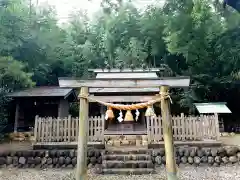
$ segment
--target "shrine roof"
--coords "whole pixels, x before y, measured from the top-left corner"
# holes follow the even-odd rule
[[[75,93],[72,88],[63,88],[56,86],[45,86],[43,87],[36,87],[28,89],[17,91],[9,94],[8,96],[11,97],[15,97],[13,98],[20,97],[62,97],[66,98],[73,93]]]
[[[90,69],[88,70],[96,73],[117,73],[115,72],[122,73],[134,73],[145,72],[143,73],[152,72],[158,72],[165,69],[166,68],[158,68],[142,69],[132,69],[128,68],[122,69],[112,68],[114,69]]]
[[[157,72],[161,71],[159,70],[161,69],[149,69],[145,70],[141,69],[122,69],[124,70],[116,69],[96,69],[92,71],[95,73],[96,73],[96,79],[120,79],[118,78],[126,79],[130,79],[139,78],[143,79],[148,78],[157,79],[158,77]]]
[[[155,93],[159,92],[159,88],[90,88],[89,91],[90,95],[92,93]]]
[[[231,113],[230,109],[226,106],[226,102],[213,102],[215,103],[211,102],[213,103],[194,103],[199,113],[203,114],[216,113]]]

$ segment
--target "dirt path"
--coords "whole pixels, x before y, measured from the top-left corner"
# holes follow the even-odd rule
[[[22,151],[23,150],[31,150],[32,148],[31,143],[29,142],[14,142],[12,143],[4,143],[0,144],[0,152],[9,151],[14,151],[18,150]]]
[[[6,150],[10,151],[21,150],[19,151],[24,150],[31,150],[32,148],[32,146],[30,142],[15,142],[11,143],[4,143],[0,144],[0,152],[6,151]],[[225,145],[235,145],[240,146],[240,134],[239,134],[237,135],[236,135],[228,137],[221,137],[221,139],[220,139],[223,143]]]
[[[221,137],[221,139],[220,139],[224,145],[233,145],[240,146],[240,134],[235,135],[230,137]]]

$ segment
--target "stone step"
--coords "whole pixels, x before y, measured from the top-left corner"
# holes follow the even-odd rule
[[[107,150],[126,150],[126,151],[131,150],[148,150],[148,146],[138,145],[140,146],[132,145],[124,146],[124,149],[122,147],[116,146],[111,146],[107,145],[105,146]]]
[[[103,169],[103,173],[106,174],[113,174],[128,175],[133,175],[131,174],[136,175],[146,174],[150,174],[154,173],[154,169],[152,168],[121,168],[123,169],[115,168],[106,168],[108,169]]]
[[[122,161],[137,160],[152,160],[152,158],[150,154],[104,154],[103,156],[102,154],[102,159],[105,160],[115,160]]]
[[[105,168],[154,168],[153,162],[150,160],[137,160],[139,161],[132,160],[126,161],[110,160],[104,160],[102,163],[102,167]]]
[[[123,149],[117,148],[113,148],[105,150],[103,154],[137,154],[135,155],[142,154],[149,154],[149,155],[151,154],[151,150],[145,149],[146,148],[142,149],[131,148],[133,149],[127,148],[121,148]]]

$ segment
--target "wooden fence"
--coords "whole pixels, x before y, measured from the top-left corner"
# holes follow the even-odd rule
[[[46,118],[42,118],[37,116],[35,120],[35,126],[34,131],[35,141],[44,143],[45,142],[76,142],[78,138],[79,123],[79,119],[77,118],[73,118],[70,116],[67,118],[60,119],[60,118],[54,119],[50,117]],[[89,123],[89,137],[88,141],[91,142],[104,142],[104,123],[105,121],[103,116],[99,116],[97,117],[91,117],[88,119]]]
[[[174,140],[183,141],[191,141],[208,140],[206,139],[213,140],[219,140],[219,129],[218,118],[216,115],[208,116],[184,116],[183,114],[180,116],[172,116],[173,134]],[[158,117],[152,118],[148,118],[147,123],[147,129],[148,139],[149,143],[154,142],[163,141],[163,126],[162,117]]]
[[[214,115],[212,116],[184,116],[183,114],[180,116],[172,116],[173,132],[174,140],[181,141],[195,141],[208,139],[215,140],[219,140],[219,130],[218,117]],[[61,118],[54,119],[50,117],[46,118],[36,117],[35,123],[34,134],[36,143],[67,142],[76,142],[78,138],[79,122],[78,118],[73,118],[70,116],[67,118],[59,119]],[[88,119],[89,123],[89,136],[88,142],[95,142],[104,143],[104,126],[105,121],[104,116],[99,116],[97,117],[91,117]],[[153,118],[147,118],[147,131],[148,139],[149,143],[163,141],[163,128],[162,119],[161,116]]]

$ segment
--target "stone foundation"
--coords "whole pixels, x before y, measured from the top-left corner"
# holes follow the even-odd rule
[[[77,150],[31,150],[29,151],[12,151],[0,152],[0,168],[12,167],[25,168],[74,168],[77,163]],[[208,166],[217,166],[229,164],[240,163],[240,147],[214,147],[210,148],[188,147],[177,147],[176,150],[176,160],[177,164],[188,164],[197,166],[202,164]],[[109,151],[90,148],[88,151],[88,168],[96,166],[99,169],[102,165],[103,154],[105,154],[105,157],[112,156],[115,158],[117,157],[116,149],[112,155]],[[152,149],[147,150],[150,158],[148,161],[152,161],[154,166],[164,165],[166,162],[165,151],[163,147],[158,149]],[[140,154],[133,151],[129,154],[131,154],[131,158],[140,156],[141,155],[135,156],[135,154]],[[130,162],[131,166],[133,166],[134,162]],[[106,155],[106,152],[110,153],[110,155]],[[119,151],[122,151],[122,148],[119,148]],[[135,159],[131,159],[131,161],[135,161]],[[123,152],[120,153],[123,154]]]
[[[67,167],[69,168],[73,168],[76,166],[77,162],[77,151],[75,150],[32,150],[28,151],[0,152],[0,168],[8,167],[29,168],[63,168]],[[88,152],[88,167],[92,167],[98,164],[102,164],[101,150],[89,149]]]
[[[204,148],[184,147],[181,147],[177,148],[175,153],[176,155],[176,163],[178,164],[182,164],[199,165],[201,164],[218,166],[226,164],[230,164],[239,163],[240,161],[240,148],[238,147],[224,147],[214,148],[216,147],[210,148]],[[162,147],[161,149],[154,149],[152,152],[152,160],[156,166],[161,165],[166,163],[165,151]]]

